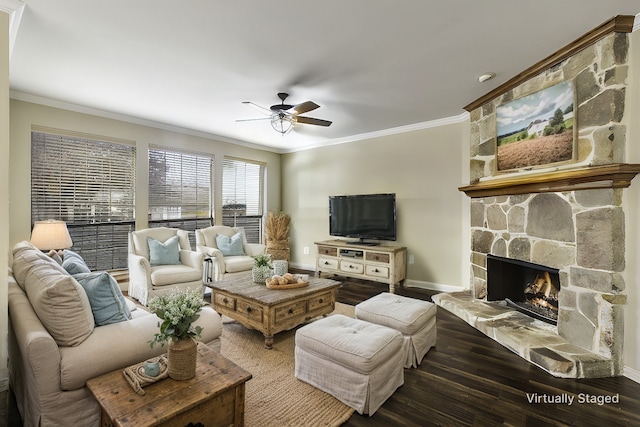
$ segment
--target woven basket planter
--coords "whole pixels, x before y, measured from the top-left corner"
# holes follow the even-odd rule
[[[281,250],[288,249],[289,247],[289,240],[267,240],[266,245],[267,249]]]
[[[168,352],[168,373],[169,377],[175,380],[187,380],[192,378],[195,376],[197,356],[197,343],[194,339],[190,338],[179,339],[176,341],[170,341]]]
[[[274,260],[282,260],[289,261],[290,259],[290,252],[289,248],[283,249],[278,249],[266,248],[266,253],[271,255],[271,259]]]

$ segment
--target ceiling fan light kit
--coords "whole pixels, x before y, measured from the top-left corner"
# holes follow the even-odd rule
[[[296,105],[285,104],[284,102],[289,95],[286,93],[282,92],[277,94],[282,103],[273,105],[268,109],[249,101],[243,101],[243,103],[253,107],[264,114],[269,116],[272,128],[278,132],[284,135],[291,132],[296,123],[308,124],[327,127],[331,125],[331,121],[302,116],[299,115],[314,110],[321,106],[311,101],[307,101]],[[265,118],[259,118],[255,119],[236,120],[241,121],[262,120]]]
[[[294,123],[292,119],[283,114],[274,115],[274,114],[271,119],[271,124],[272,128],[283,135],[288,134],[293,128]]]

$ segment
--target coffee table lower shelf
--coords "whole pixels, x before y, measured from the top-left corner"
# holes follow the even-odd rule
[[[101,427],[118,426],[184,426],[188,425],[225,426],[244,426],[244,407],[245,383],[253,376],[204,344],[199,343],[196,375],[192,380],[178,381],[168,378],[159,381],[144,388],[145,395],[138,395],[126,381],[121,369],[87,381],[87,386],[101,407]]]

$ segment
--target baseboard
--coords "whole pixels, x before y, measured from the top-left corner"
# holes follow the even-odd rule
[[[634,369],[627,366],[625,366],[624,371],[624,376],[634,381],[635,382],[640,383],[640,371]]]
[[[467,290],[460,286],[449,285],[436,283],[432,282],[407,279],[404,284],[404,286],[409,287],[414,287],[429,290],[443,292],[457,292]]]
[[[315,271],[315,265],[308,265],[297,263],[291,263],[290,261],[289,265],[293,268],[310,271]]]
[[[441,292],[454,292],[463,291],[467,289],[460,286],[449,285],[436,283],[432,282],[415,280],[410,279],[406,279],[403,285],[407,287],[414,287],[429,290]],[[315,271],[315,265],[306,265],[298,263],[290,263],[290,266],[293,268],[305,270],[310,271]]]

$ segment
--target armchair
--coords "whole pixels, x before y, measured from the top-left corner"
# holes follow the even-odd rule
[[[155,296],[166,293],[170,293],[176,289],[189,289],[204,293],[202,275],[204,254],[191,250],[187,231],[171,228],[161,227],[146,229],[130,232],[128,238],[128,247],[129,285],[128,294],[146,306],[149,300]],[[177,235],[178,245],[175,245],[175,241],[167,241]],[[167,243],[167,249],[162,253],[163,247],[162,243]],[[161,251],[163,256],[157,257]],[[155,240],[150,242],[148,238]]]
[[[254,261],[253,256],[264,253],[266,248],[264,244],[248,243],[243,228],[239,227],[232,227],[220,225],[216,225],[201,229],[196,230],[196,251],[199,252],[212,259],[214,266],[214,280],[222,280],[226,274],[246,271],[250,271],[254,265]],[[217,243],[217,235],[229,237],[233,237],[242,239],[241,249],[237,255],[225,255]]]

